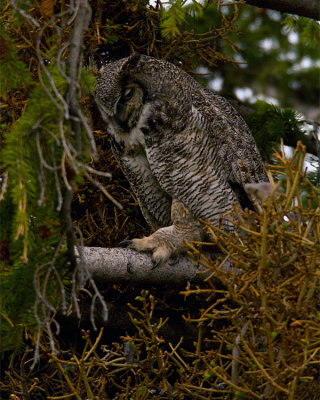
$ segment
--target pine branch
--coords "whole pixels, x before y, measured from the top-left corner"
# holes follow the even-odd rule
[[[315,156],[319,157],[319,147],[317,139],[317,132],[319,131],[320,123],[316,121],[308,120],[303,120],[300,122],[303,122],[313,126],[313,130],[312,134],[306,135],[298,134],[295,130],[291,129],[290,135],[286,135],[282,137],[285,145],[295,148],[299,139],[305,147],[306,145],[306,152]],[[237,99],[233,97],[228,96],[227,94],[223,94],[233,106],[242,116],[246,121],[254,112],[255,114],[255,109],[247,103],[243,103]]]
[[[318,20],[320,19],[320,5],[318,0],[246,0],[246,3],[260,8],[267,8],[279,11],[283,13],[296,14],[301,16]]]

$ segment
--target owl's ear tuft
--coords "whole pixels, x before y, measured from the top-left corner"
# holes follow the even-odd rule
[[[122,61],[120,68],[118,72],[119,73],[119,77],[121,77],[122,84],[127,81],[133,78],[134,70],[136,70],[139,63],[142,57],[143,56],[139,53],[136,52],[124,59],[118,61],[120,62]]]
[[[126,68],[131,68],[136,67],[140,60],[141,60],[142,56],[140,53],[136,52],[132,54],[127,58],[127,61],[125,65]]]

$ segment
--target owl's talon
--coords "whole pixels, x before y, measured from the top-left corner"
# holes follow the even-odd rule
[[[177,264],[178,260],[179,260],[179,256],[178,256],[176,257],[175,257],[169,260],[168,263],[170,266],[175,266],[173,265]]]
[[[130,247],[128,246],[132,245],[133,241],[131,240],[123,240],[125,241],[120,241],[122,242],[118,243],[118,247]]]
[[[161,259],[157,259],[159,260],[154,261],[152,266],[151,269],[152,270],[153,270],[158,267],[161,262]]]

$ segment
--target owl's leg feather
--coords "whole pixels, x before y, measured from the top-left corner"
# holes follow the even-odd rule
[[[140,251],[152,251],[153,269],[171,258],[177,259],[181,254],[187,251],[186,242],[198,241],[201,240],[202,232],[201,228],[197,220],[193,216],[191,212],[180,202],[174,199],[172,203],[172,208],[171,213],[173,225],[159,229],[148,237],[144,237],[140,239],[136,238],[131,240],[126,240],[118,244],[121,246],[125,246]]]

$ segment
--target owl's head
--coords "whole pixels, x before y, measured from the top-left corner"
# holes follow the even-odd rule
[[[95,99],[104,120],[109,121],[114,118],[120,125],[126,124],[129,127],[134,124],[137,112],[141,107],[144,102],[145,92],[143,85],[135,76],[135,71],[141,57],[139,54],[133,54],[132,56],[107,64],[101,68],[98,74],[95,95]]]
[[[136,124],[142,109],[143,105],[150,101],[157,100],[173,104],[173,100],[176,106],[187,107],[192,96],[185,96],[189,87],[191,88],[195,81],[179,68],[169,62],[136,53],[128,57],[105,65],[100,70],[98,74],[95,95],[95,99],[103,118],[107,122],[111,121],[115,122],[124,128],[132,128]]]

